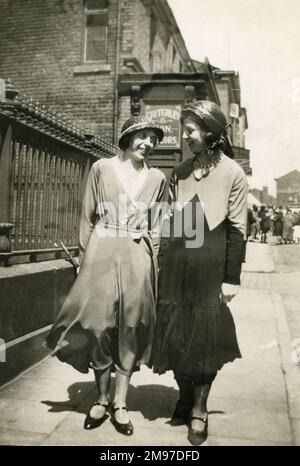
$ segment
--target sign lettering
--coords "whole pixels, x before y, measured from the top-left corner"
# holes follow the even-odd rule
[[[177,104],[156,105],[152,105],[148,104],[150,105],[146,105],[146,117],[152,120],[161,127],[164,132],[164,138],[160,144],[160,148],[166,148],[171,149],[180,148],[180,119],[181,105]]]

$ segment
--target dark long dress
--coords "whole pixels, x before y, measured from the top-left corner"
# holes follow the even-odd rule
[[[114,159],[102,159],[92,166],[85,194],[80,229],[80,247],[82,258],[79,274],[55,321],[47,340],[47,345],[60,360],[68,363],[81,372],[87,373],[90,367],[101,370],[111,367],[130,376],[132,355],[136,355],[136,365],[148,362],[151,349],[155,319],[156,295],[157,285],[156,254],[157,238],[153,237],[154,229],[148,230],[145,221],[151,208],[162,196],[165,184],[165,178],[162,172],[154,168],[149,169],[144,183],[134,199],[128,196],[114,166]]]
[[[281,237],[283,233],[283,216],[282,212],[279,212],[275,214],[273,221],[274,225],[274,229],[273,234],[275,236]]]
[[[172,369],[178,377],[190,378],[209,377],[219,370],[223,364],[241,356],[237,341],[234,322],[228,307],[220,303],[220,291],[223,282],[239,285],[247,214],[247,183],[242,169],[233,161],[223,156],[218,165],[206,177],[196,181],[193,172],[193,159],[188,160],[175,169],[170,184],[170,197],[172,201],[183,202],[191,201],[194,205],[202,200],[204,207],[204,244],[197,248],[186,248],[186,237],[178,238],[171,237],[163,254],[159,283],[159,296],[157,320],[151,361],[154,371],[160,373]]]

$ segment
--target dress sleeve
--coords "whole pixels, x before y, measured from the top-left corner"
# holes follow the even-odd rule
[[[96,169],[94,164],[91,168],[86,185],[80,221],[79,232],[79,263],[81,263],[82,258],[90,237],[95,222],[97,210],[97,198],[98,178],[99,174]]]
[[[153,247],[155,255],[157,256],[159,251],[160,246],[161,232],[161,215],[160,204],[164,196],[166,184],[166,180],[165,176],[163,176],[156,201],[155,208],[156,212],[155,210],[153,217],[153,222],[151,226],[151,230],[150,233],[152,240]]]
[[[234,180],[229,197],[227,224],[227,241],[226,262],[224,282],[232,284],[240,284],[240,280],[241,268],[243,260],[246,236],[247,218],[247,201],[248,185],[246,177],[241,168],[237,173]]]

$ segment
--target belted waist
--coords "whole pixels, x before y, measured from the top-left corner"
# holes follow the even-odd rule
[[[130,228],[127,224],[121,225],[123,224],[110,223],[99,220],[96,224],[95,228],[99,236],[103,235],[103,237],[110,236],[108,232],[120,232],[119,237],[122,237],[123,232],[125,238],[128,234],[132,239],[139,239],[143,238],[147,245],[149,249],[153,269],[154,291],[155,300],[157,301],[157,297],[158,267],[157,258],[154,249],[151,237],[149,230],[145,229],[138,229]]]
[[[135,239],[139,239],[143,237],[149,238],[150,237],[149,232],[147,229],[140,229],[132,228],[127,224],[121,224],[105,222],[99,220],[95,226],[96,230],[101,230],[100,234],[104,233],[103,234],[103,236],[109,236],[109,230],[116,232],[120,232],[119,238],[120,237],[125,237],[128,235],[127,234]]]

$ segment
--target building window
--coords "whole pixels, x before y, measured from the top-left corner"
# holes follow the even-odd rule
[[[108,22],[108,12],[109,0],[85,0],[85,33],[84,56],[84,62],[91,62],[106,61],[107,55],[107,44]]]
[[[183,65],[181,61],[179,64],[179,72],[182,72],[183,70]]]

